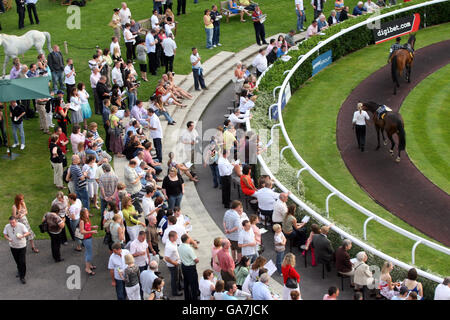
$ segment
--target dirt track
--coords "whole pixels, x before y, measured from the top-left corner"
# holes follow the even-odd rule
[[[414,165],[406,154],[402,155],[401,163],[397,164],[389,154],[390,142],[384,147],[382,141],[380,150],[374,151],[377,143],[375,129],[373,123],[367,127],[366,146],[366,152],[362,153],[358,150],[356,139],[351,122],[358,101],[374,101],[381,104],[385,104],[395,111],[399,110],[405,98],[416,85],[425,78],[450,62],[450,39],[421,49],[416,52],[411,77],[411,84],[402,79],[397,95],[393,95],[390,65],[385,66],[368,77],[355,88],[343,104],[339,112],[337,122],[337,146],[346,165],[360,186],[378,203],[388,210],[420,231],[445,245],[450,247],[450,196],[435,185],[422,174]],[[406,140],[408,146],[408,123],[405,122]],[[394,136],[396,143],[398,142],[397,136]]]

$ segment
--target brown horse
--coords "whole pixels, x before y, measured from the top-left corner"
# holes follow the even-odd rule
[[[413,54],[415,42],[415,35],[411,34],[406,45],[405,45],[403,49],[399,49],[394,52],[391,59],[391,71],[392,79],[394,83],[394,96],[396,93],[397,87],[399,87],[399,77],[403,72],[406,68],[405,76],[408,83],[410,83],[411,71],[412,66],[414,58]]]
[[[378,143],[376,149],[377,151],[380,147],[380,139],[379,135],[381,130],[381,132],[385,146],[387,143],[384,136],[384,131],[386,131],[388,137],[391,142],[391,147],[389,151],[392,157],[394,155],[394,148],[396,144],[392,138],[393,134],[397,134],[399,139],[398,151],[398,155],[396,159],[396,163],[400,162],[401,152],[403,150],[405,150],[406,144],[406,135],[404,129],[404,125],[403,120],[401,116],[398,112],[388,111],[385,113],[382,119],[379,118],[377,110],[383,106],[371,101],[362,104],[363,110],[370,111],[373,115],[373,119],[377,132],[377,137]]]

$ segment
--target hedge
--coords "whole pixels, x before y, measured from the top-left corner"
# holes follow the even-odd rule
[[[299,56],[305,54],[319,43],[342,30],[368,19],[372,15],[363,15],[332,26],[327,30],[325,35],[318,35],[304,41],[298,46],[299,50],[289,51],[289,55],[293,58],[286,62],[279,60],[275,62],[271,69],[266,72],[259,85],[259,96],[257,102],[258,108],[253,112],[252,129],[270,128],[274,123],[268,119],[268,107],[277,102],[272,96],[273,89],[281,84],[285,77],[284,72],[291,69],[297,62]],[[333,62],[352,52],[363,48],[374,43],[373,31],[364,25],[338,38],[321,48],[317,55],[310,56],[296,71],[290,79],[291,92],[295,91],[312,76],[312,61],[318,55],[331,49]],[[416,13],[420,13],[421,17],[420,27],[435,25],[450,21],[450,1],[444,2],[394,15],[380,20],[384,22],[393,20]],[[280,160],[280,168],[277,177],[284,185],[319,214],[326,215],[324,211],[305,199],[304,194],[304,187],[302,181],[298,182],[296,178],[296,170],[289,165],[286,160]],[[418,281],[423,284],[424,298],[432,301],[437,283],[419,276]],[[380,10],[382,14],[424,2],[428,0],[418,0],[400,4]],[[408,271],[396,266],[391,273],[393,281],[405,279]],[[342,243],[342,237],[331,229],[328,237],[336,250]],[[384,260],[368,252],[368,259],[367,264],[382,267]],[[363,249],[354,244],[349,255],[354,256]],[[305,212],[300,208],[296,212],[297,219],[301,219]],[[306,227],[314,223],[318,223],[312,216]],[[297,192],[297,183],[300,183],[300,192]],[[264,154],[265,159],[269,159],[269,154]],[[340,229],[346,229],[341,224]],[[351,230],[346,230],[351,234]]]
[[[279,59],[275,62],[271,69],[266,72],[259,85],[260,91],[265,91],[271,93],[275,87],[281,85],[285,77],[284,71],[289,70],[296,64],[300,55],[304,55],[318,44],[318,42],[326,39],[342,30],[368,19],[371,15],[367,14],[350,19],[338,24],[330,26],[327,30],[325,35],[317,35],[306,40],[298,45],[299,50],[291,50],[288,54],[292,57],[287,63]],[[318,54],[332,50],[332,60],[335,61],[347,54],[365,47],[374,43],[373,31],[365,26],[362,26],[349,32],[326,45],[319,50]],[[440,3],[410,11],[405,12],[388,17],[381,20],[383,22],[394,20],[415,13],[420,13],[421,17],[421,27],[434,25],[450,21],[450,1]],[[294,91],[298,88],[312,76],[312,61],[317,55],[313,55],[306,60],[296,71],[290,79],[291,90]],[[424,2],[428,2],[428,0],[418,0],[399,4],[388,8],[381,9],[382,14]]]

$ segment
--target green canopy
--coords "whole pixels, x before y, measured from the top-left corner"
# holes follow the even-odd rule
[[[12,79],[14,80],[6,79],[0,80],[0,102],[7,102],[15,100],[25,100],[45,98],[50,98],[49,82],[47,77],[36,77],[32,78]]]

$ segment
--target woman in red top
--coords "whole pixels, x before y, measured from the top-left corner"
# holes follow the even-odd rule
[[[98,226],[92,226],[91,223],[88,209],[83,208],[80,213],[79,229],[81,234],[83,235],[83,244],[85,248],[85,271],[90,275],[95,275],[95,271],[91,271],[97,267],[92,264],[92,235],[97,233]]]
[[[300,292],[299,288],[300,276],[297,272],[294,267],[295,267],[296,262],[294,254],[290,253],[287,253],[284,258],[283,260],[282,267],[283,281],[284,283],[282,296],[284,301],[285,300],[291,300],[290,292],[292,291],[296,291]],[[296,288],[290,288],[286,287],[286,283],[289,278],[291,278],[295,280],[297,284]]]
[[[248,196],[252,196],[256,191],[256,189],[251,178],[251,169],[249,165],[244,165],[240,179],[240,183],[241,187],[243,193]]]
[[[58,104],[55,109],[56,117],[59,127],[61,127],[63,133],[67,135],[68,113],[69,108],[69,104],[65,105],[63,99],[61,98]]]

